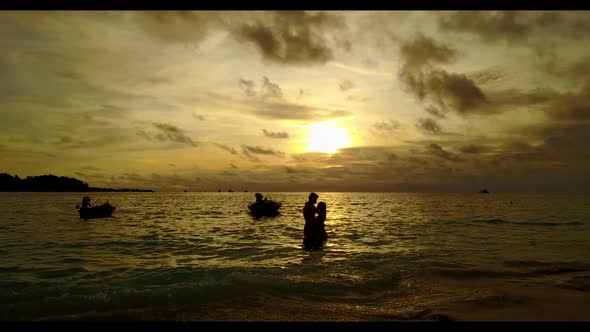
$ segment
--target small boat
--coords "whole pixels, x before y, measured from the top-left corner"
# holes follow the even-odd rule
[[[279,215],[279,210],[283,203],[273,201],[266,198],[262,199],[262,195],[258,193],[256,195],[258,201],[248,204],[248,207],[250,211],[250,214],[256,217],[264,216],[268,216],[273,217]]]
[[[88,220],[89,219],[110,217],[117,207],[112,206],[108,201],[102,205],[92,207],[88,208],[81,208],[77,211],[79,211],[80,219]]]
[[[486,189],[481,190],[479,193],[484,194],[489,194],[489,191]]]

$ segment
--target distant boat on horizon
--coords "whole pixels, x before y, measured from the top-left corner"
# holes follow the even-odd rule
[[[489,191],[488,190],[484,188],[485,189],[483,189],[478,193],[485,194],[489,194]]]

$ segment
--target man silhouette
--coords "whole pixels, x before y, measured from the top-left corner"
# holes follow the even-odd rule
[[[307,248],[312,245],[315,241],[316,234],[315,220],[315,216],[317,212],[315,205],[319,196],[315,193],[311,192],[309,196],[307,201],[302,211],[305,220],[304,233],[304,246]]]

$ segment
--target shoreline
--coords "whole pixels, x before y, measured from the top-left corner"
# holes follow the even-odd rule
[[[438,279],[433,282],[419,281],[414,285],[418,287],[417,292],[405,293],[398,297],[391,297],[384,303],[374,303],[369,299],[332,302],[326,300],[315,302],[307,298],[291,296],[277,296],[247,297],[237,300],[224,300],[216,302],[191,305],[178,305],[121,309],[105,312],[89,312],[70,315],[48,316],[32,319],[36,321],[84,321],[89,320],[110,321],[139,321],[224,322],[350,322],[442,321],[489,322],[562,321],[587,321],[589,316],[590,298],[586,290],[573,289],[536,283],[540,280],[515,281],[515,283],[492,279],[464,280]]]

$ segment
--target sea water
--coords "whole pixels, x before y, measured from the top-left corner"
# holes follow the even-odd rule
[[[346,193],[317,193],[328,208],[326,227],[328,240],[320,251],[304,251],[302,245],[304,220],[301,211],[309,193],[264,193],[282,203],[281,214],[273,218],[254,218],[248,214],[247,204],[255,199],[253,193],[91,193],[94,205],[108,200],[117,207],[112,217],[85,221],[79,219],[76,207],[84,193],[0,193],[0,320],[77,319],[258,320],[333,320],[429,319],[443,314],[455,319],[550,319],[590,317],[587,309],[579,308],[570,316],[552,316],[541,309],[559,299],[571,299],[571,308],[590,291],[590,196],[586,194],[538,194]],[[509,315],[527,307],[540,309],[523,316]]]

